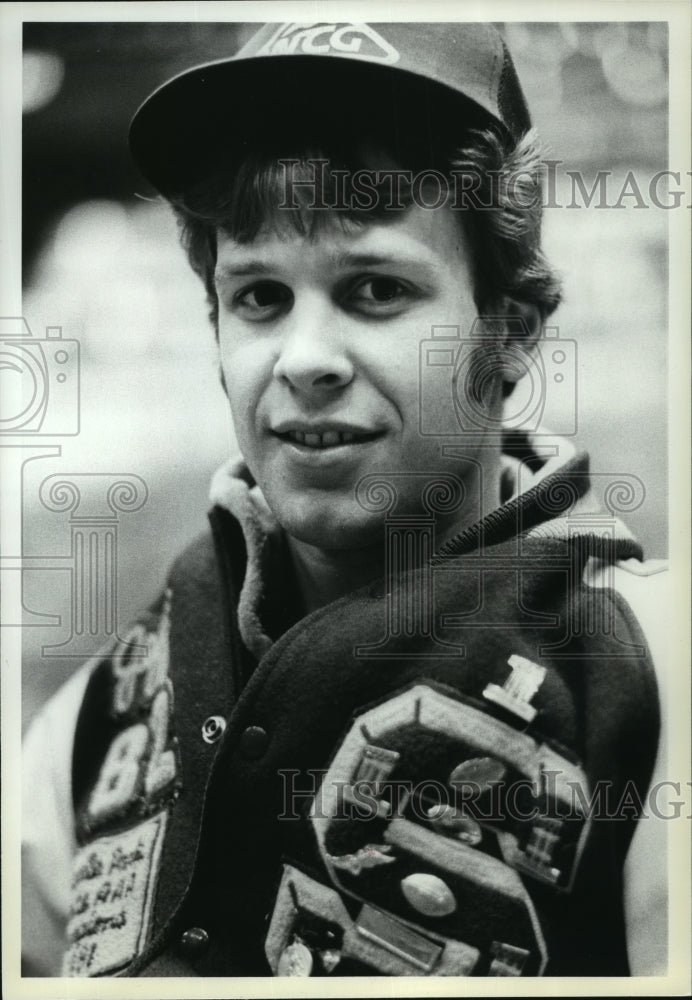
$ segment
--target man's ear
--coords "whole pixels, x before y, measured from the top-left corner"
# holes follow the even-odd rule
[[[542,316],[539,308],[535,305],[505,296],[500,302],[497,315],[504,318],[503,342],[501,348],[501,373],[503,381],[507,383],[515,383],[525,374],[538,345],[542,327]]]

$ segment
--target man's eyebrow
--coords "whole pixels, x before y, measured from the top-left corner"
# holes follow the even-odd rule
[[[419,258],[414,259],[406,255],[402,255],[395,252],[391,254],[383,253],[359,253],[345,252],[340,254],[335,258],[335,262],[338,268],[355,267],[369,267],[385,265],[398,264],[419,263]]]
[[[425,271],[430,265],[423,254],[414,255],[393,251],[392,253],[382,252],[361,253],[346,251],[336,254],[333,259],[333,266],[338,270],[384,266],[414,266]],[[236,262],[217,263],[213,279],[217,285],[234,278],[259,275],[273,274],[277,272],[273,264],[261,258],[253,258]]]
[[[215,282],[218,283],[229,278],[246,276],[258,274],[269,274],[272,270],[271,266],[265,262],[259,259],[253,259],[236,264],[217,264],[214,275]]]

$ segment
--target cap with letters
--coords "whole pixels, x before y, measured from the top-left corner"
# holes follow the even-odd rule
[[[494,123],[517,139],[531,127],[528,110],[511,57],[498,30],[490,24],[450,22],[356,24],[319,22],[264,25],[235,56],[184,71],[154,92],[135,113],[130,130],[130,145],[135,161],[151,184],[167,197],[173,197],[203,177],[221,151],[242,153],[284,134],[288,143],[293,132],[307,123],[323,123],[359,134],[359,129],[389,128],[394,135],[417,130],[434,137],[445,131]]]

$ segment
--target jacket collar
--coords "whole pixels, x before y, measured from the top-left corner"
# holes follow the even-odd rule
[[[518,533],[526,538],[568,540],[579,534],[588,534],[583,525],[602,508],[591,488],[588,457],[585,453],[577,454],[572,444],[563,438],[513,433],[507,436],[505,449],[502,456],[501,503],[499,507],[446,542],[435,556],[436,561],[470,552],[478,547],[507,540]],[[229,511],[240,524],[246,542],[247,562],[238,605],[238,620],[241,639],[258,662],[274,644],[262,612],[267,593],[285,557],[283,532],[242,458],[238,456],[230,459],[219,468],[213,477],[210,489],[210,502]],[[618,518],[609,518],[614,540],[633,542],[633,536]]]

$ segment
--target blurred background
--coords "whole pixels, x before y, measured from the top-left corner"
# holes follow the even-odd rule
[[[46,422],[34,443],[61,445],[62,455],[38,457],[23,466],[23,552],[39,562],[23,575],[27,623],[41,626],[26,629],[23,712],[25,721],[80,661],[44,649],[69,639],[73,578],[65,560],[71,549],[69,514],[48,510],[38,497],[45,477],[60,473],[127,473],[143,478],[149,493],[139,509],[119,514],[116,578],[120,629],[157,594],[168,566],[184,544],[204,529],[209,476],[233,449],[233,434],[218,378],[213,339],[201,284],[185,262],[170,214],[130,163],[126,138],[131,114],[153,88],[187,66],[233,54],[255,29],[255,25],[198,23],[25,23],[24,28],[23,211],[24,316],[35,339],[44,339],[46,327],[61,327],[63,340],[80,342],[80,434],[66,437]],[[555,161],[555,202],[545,215],[545,250],[565,276],[566,301],[550,323],[559,326],[561,339],[577,341],[578,443],[590,452],[595,472],[634,474],[645,484],[645,501],[626,520],[652,558],[667,554],[666,380],[667,376],[667,212],[654,206],[649,195],[649,180],[667,167],[667,28],[665,24],[550,24],[502,24],[536,124]],[[606,191],[608,211],[597,197],[589,208],[577,190],[576,209],[568,171],[579,171],[589,192],[599,171],[608,171]],[[620,198],[630,170],[646,204],[634,194]],[[559,400],[544,419],[560,431]],[[65,352],[72,382],[76,377],[73,347]],[[32,616],[31,612],[61,617],[60,626]],[[657,197],[667,200],[663,183]]]

